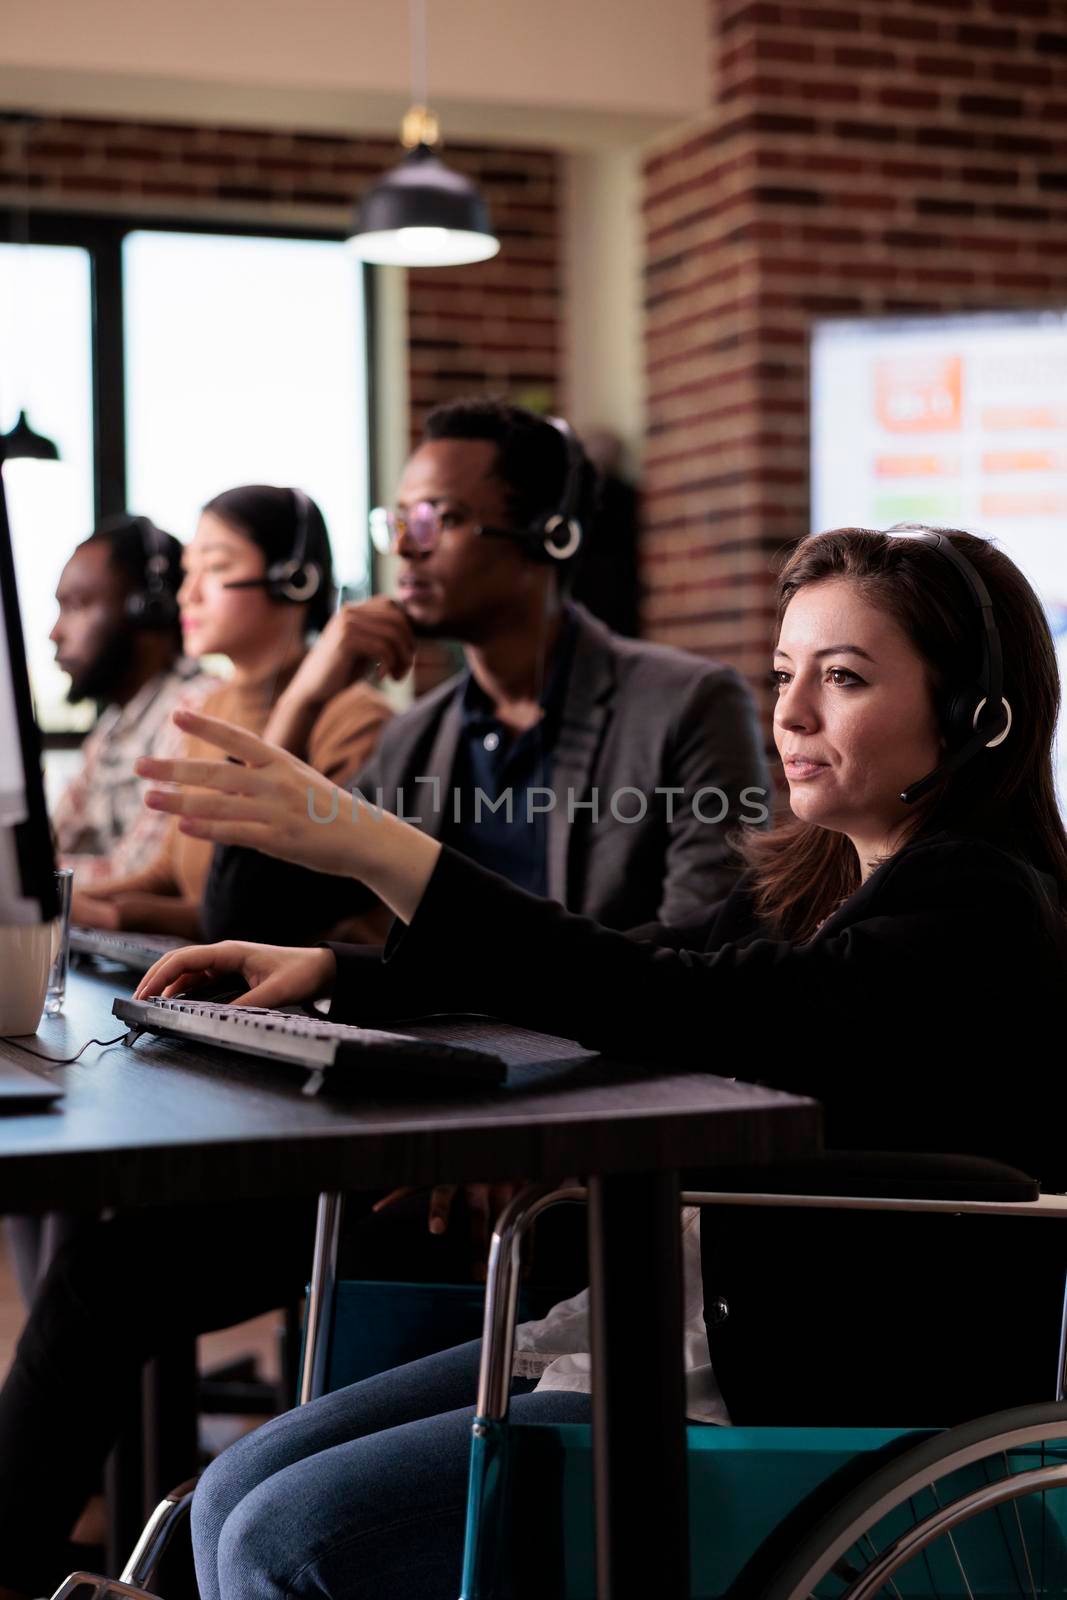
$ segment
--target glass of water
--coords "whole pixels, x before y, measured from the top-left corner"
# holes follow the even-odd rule
[[[52,963],[49,974],[44,1007],[46,1016],[54,1016],[62,1012],[65,996],[70,950],[70,925],[73,873],[73,869],[66,868],[55,871],[58,912],[53,924],[52,945]]]

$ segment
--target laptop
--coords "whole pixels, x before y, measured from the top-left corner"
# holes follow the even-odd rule
[[[58,1084],[30,1067],[0,1058],[0,1110],[31,1108],[34,1104],[45,1105],[62,1097],[64,1091]]]

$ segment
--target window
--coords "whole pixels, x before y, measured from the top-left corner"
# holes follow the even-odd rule
[[[56,668],[49,634],[55,619],[54,593],[61,570],[72,548],[91,530],[94,518],[94,493],[91,282],[89,252],[70,246],[0,244],[0,430],[9,431],[24,408],[34,429],[52,439],[61,451],[59,463],[16,460],[5,465],[4,476],[29,666],[41,725],[50,729],[85,728],[93,708],[66,702],[67,678]]]
[[[361,269],[342,244],[326,241],[148,231],[130,232],[123,245],[128,504],[185,540],[193,533],[200,505],[217,493],[245,482],[296,484],[317,500],[327,521],[339,583],[360,591],[368,578],[366,535],[368,500],[366,373]]]
[[[367,360],[363,270],[339,239],[281,236],[275,231],[137,226],[126,220],[34,212],[27,222],[31,244],[13,244],[16,217],[0,212],[0,384],[0,428],[9,429],[24,406],[35,429],[57,441],[60,465],[14,462],[5,469],[30,667],[42,728],[51,734],[82,729],[92,720],[93,707],[69,705],[48,637],[55,618],[54,589],[67,555],[100,518],[125,510],[146,514],[184,540],[192,534],[201,504],[219,491],[246,482],[293,483],[320,503],[329,529],[338,581],[354,597],[369,589]]]

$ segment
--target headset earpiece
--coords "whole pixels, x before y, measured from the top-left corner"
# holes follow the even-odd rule
[[[949,699],[944,716],[944,728],[947,747],[950,751],[956,749],[970,737],[974,730],[973,719],[976,713],[976,701],[973,689],[969,692],[956,689]]]
[[[996,719],[1002,726],[995,736],[986,741],[985,748],[990,749],[999,747],[1007,738],[1011,730],[1013,719],[1012,707],[1005,697],[1001,696],[1000,703],[1002,715]],[[972,730],[977,731],[979,727],[979,721],[988,702],[983,696],[975,709],[972,721]],[[991,731],[986,727],[983,732]],[[985,721],[992,721],[988,717]]]
[[[304,604],[313,598],[322,585],[323,573],[319,564],[307,558],[311,504],[307,494],[295,487],[290,490],[294,505],[294,522],[295,528],[292,554],[287,560],[270,564],[265,575],[265,585],[271,598],[285,603]]]
[[[943,760],[927,775],[901,792],[900,799],[910,805],[925,795],[944,779],[985,750],[1000,747],[1008,737],[1012,726],[1012,708],[1003,694],[1003,666],[1001,641],[990,596],[981,575],[961,551],[955,548],[946,534],[930,529],[916,528],[903,524],[888,529],[886,534],[913,538],[929,545],[949,561],[966,584],[981,625],[981,657],[978,678],[967,688],[957,689],[948,702],[944,719],[944,733],[949,748]]]
[[[273,599],[295,604],[307,603],[317,593],[321,585],[321,573],[318,564],[310,562],[298,563],[292,560],[273,564],[267,570],[265,581],[268,592]]]
[[[988,698],[981,694],[976,701],[974,688],[969,691],[957,692],[951,699],[945,718],[946,740],[950,749],[958,749],[981,731],[989,735],[984,748],[994,748],[1004,742],[1011,728],[1012,716],[1010,705],[1002,696],[1000,703],[1003,709],[999,715],[992,708],[987,712]]]
[[[138,517],[133,520],[141,539],[144,552],[144,588],[128,595],[125,606],[127,621],[139,628],[161,630],[175,627],[180,617],[176,594],[167,583],[170,566],[164,543],[166,537],[148,517]]]
[[[290,489],[294,510],[294,534],[292,552],[287,559],[269,564],[263,578],[235,581],[224,585],[229,589],[263,588],[274,601],[292,604],[306,604],[317,594],[322,586],[325,574],[319,562],[307,557],[312,502],[303,491],[294,487]]]
[[[557,513],[549,518],[545,523],[542,545],[550,559],[558,561],[568,560],[576,553],[581,544],[583,533],[580,522],[574,517],[565,518]]]
[[[552,561],[561,562],[571,559],[581,547],[584,531],[577,513],[581,496],[582,480],[586,462],[585,452],[570,426],[564,419],[552,416],[545,419],[561,434],[566,448],[566,468],[563,488],[559,503],[553,510],[534,522],[529,532],[535,554]]]

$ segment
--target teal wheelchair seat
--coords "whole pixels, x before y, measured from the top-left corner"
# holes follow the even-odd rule
[[[876,1458],[926,1435],[907,1429],[791,1429],[723,1427],[694,1424],[687,1428],[691,1600],[722,1600],[739,1580],[768,1541],[818,1491],[831,1484],[835,1496]],[[508,1536],[497,1548],[509,1570],[481,1576],[479,1588],[487,1594],[510,1594],[516,1598],[551,1595],[559,1600],[596,1600],[592,1443],[592,1428],[576,1424],[551,1426],[511,1423],[508,1432]]]
[[[930,1439],[935,1450],[952,1435],[944,1430],[853,1428],[756,1428],[689,1425],[687,1435],[691,1600],[755,1600],[801,1533],[866,1482],[880,1465],[898,1463],[919,1443]],[[478,1573],[467,1567],[463,1597],[500,1596],[512,1600],[596,1600],[591,1428],[578,1425],[511,1424],[494,1442],[506,1455],[506,1492],[494,1509],[502,1536],[482,1547],[486,1563]],[[1011,1595],[1062,1597],[1067,1576],[1067,1489],[1021,1497],[999,1516],[977,1515],[954,1526],[951,1541],[933,1542],[920,1559],[905,1565],[883,1592],[895,1600],[1004,1600]],[[923,1515],[980,1494],[989,1484],[988,1462],[983,1458],[946,1472],[928,1487],[899,1501],[876,1525],[880,1549],[909,1531]],[[1067,1472],[1067,1440],[1051,1450],[1047,1442],[1010,1449],[1004,1463],[1006,1476],[1019,1475],[1053,1459]],[[816,1591],[828,1597],[845,1594],[858,1562],[846,1559]]]

